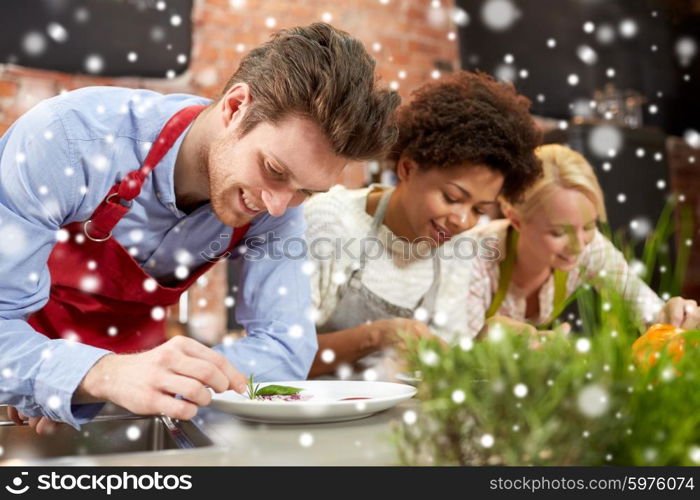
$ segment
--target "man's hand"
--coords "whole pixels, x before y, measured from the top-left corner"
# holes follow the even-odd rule
[[[172,418],[187,420],[194,417],[199,406],[207,406],[212,398],[207,386],[219,393],[232,389],[240,393],[245,392],[247,379],[229,363],[223,355],[188,337],[178,336],[151,350],[137,354],[123,355],[110,354],[103,357],[89,370],[76,392],[76,396],[86,396],[104,401],[111,401],[137,414],[164,414]],[[175,399],[176,394],[182,395],[184,399]]]
[[[687,329],[695,329],[700,328],[700,310],[695,300],[685,299],[681,297],[674,297],[667,301],[654,322],[666,324]]]
[[[40,435],[51,435],[58,427],[59,423],[44,417],[30,417],[28,418],[12,406],[7,406],[7,412],[8,418],[18,425],[23,425],[25,420],[28,421],[29,426],[33,429]]]

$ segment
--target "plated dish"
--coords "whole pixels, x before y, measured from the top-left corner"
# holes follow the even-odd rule
[[[308,423],[329,422],[359,419],[390,408],[415,396],[416,388],[408,385],[387,382],[311,380],[313,381],[290,381],[262,383],[258,385],[263,392],[266,386],[281,386],[297,388],[301,390],[292,395],[275,395],[271,397],[258,397],[251,399],[248,394],[239,394],[234,391],[229,391],[219,394],[212,393],[211,407],[228,412],[240,418],[253,421],[269,423]]]

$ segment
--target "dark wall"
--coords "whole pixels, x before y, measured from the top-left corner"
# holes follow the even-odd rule
[[[698,114],[700,110],[700,56],[695,56],[690,66],[682,66],[675,54],[674,46],[679,36],[692,35],[700,46],[700,20],[697,15],[672,10],[669,4],[661,0],[511,0],[519,15],[508,29],[496,31],[485,24],[480,14],[487,0],[457,0],[457,4],[469,14],[470,22],[459,30],[462,66],[466,69],[479,69],[494,75],[507,53],[512,55],[516,87],[533,101],[533,113],[558,119],[571,117],[570,104],[578,99],[590,99],[596,89],[602,89],[608,81],[620,89],[632,89],[646,96],[644,123],[660,127],[670,133],[681,135],[688,128],[698,128]],[[577,56],[577,49],[585,44],[597,53],[597,62],[588,65]],[[620,24],[629,18],[637,27],[635,36],[627,38],[621,34]],[[571,73],[579,77],[578,85],[572,86],[566,80]],[[606,28],[614,37],[607,43],[600,35]],[[586,22],[594,22],[595,30],[588,34],[583,27]],[[655,115],[649,112],[650,103],[658,106]],[[548,47],[547,42],[551,38],[557,42],[554,48]],[[607,75],[608,67],[616,70],[613,78]],[[518,76],[521,69],[528,70],[525,78]]]
[[[188,67],[191,45],[191,18],[192,0],[3,0],[0,4],[0,61],[29,67],[73,73],[87,73],[108,76],[138,76],[163,78],[181,73]],[[130,52],[137,56],[129,59]]]

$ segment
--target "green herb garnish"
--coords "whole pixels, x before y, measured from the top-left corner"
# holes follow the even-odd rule
[[[249,399],[255,399],[259,396],[289,395],[293,395],[302,391],[304,389],[289,386],[275,385],[270,385],[260,388],[260,384],[254,384],[253,378],[253,374],[251,374],[248,383],[248,394]]]

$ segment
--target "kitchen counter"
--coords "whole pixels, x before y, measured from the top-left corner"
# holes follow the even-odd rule
[[[311,424],[262,424],[244,421],[230,414],[210,408],[202,408],[193,422],[214,442],[213,446],[183,450],[171,450],[84,456],[73,456],[48,459],[16,462],[20,464],[48,466],[69,465],[121,466],[128,465],[161,466],[261,466],[265,465],[284,466],[360,465],[365,466],[398,465],[398,458],[391,440],[391,422],[400,420],[406,410],[416,408],[418,401],[409,400],[393,408],[366,418],[342,422]]]

